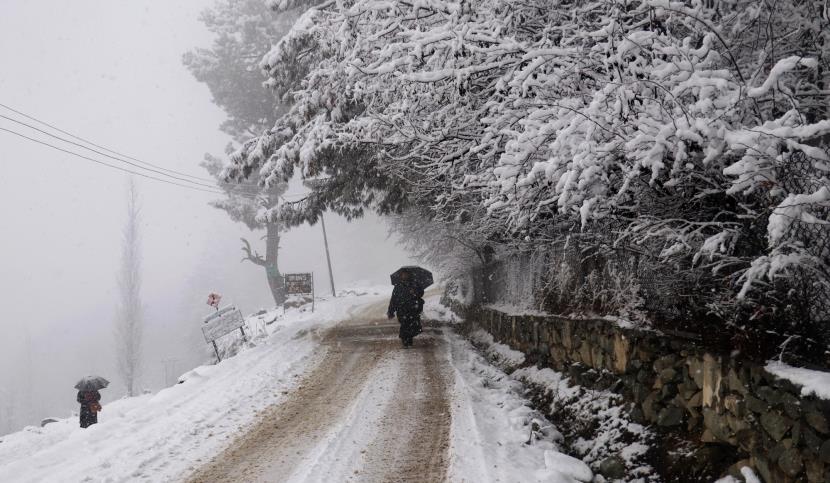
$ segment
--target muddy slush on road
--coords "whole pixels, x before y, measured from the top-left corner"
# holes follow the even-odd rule
[[[368,306],[324,333],[321,346],[326,352],[321,362],[304,376],[297,388],[285,400],[265,410],[251,427],[225,450],[191,476],[190,482],[265,482],[344,481],[378,482],[399,481],[438,482],[446,480],[449,447],[450,411],[448,392],[451,370],[441,329],[426,327],[412,348],[404,349],[397,337],[398,324],[383,317],[386,304],[376,303]]]

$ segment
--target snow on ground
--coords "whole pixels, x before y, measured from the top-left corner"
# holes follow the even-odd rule
[[[571,384],[567,376],[550,368],[520,367],[524,362],[524,354],[494,340],[491,334],[480,329],[470,334],[470,340],[488,359],[509,374],[509,381],[517,388],[528,387],[544,392],[551,402],[551,408],[545,408],[547,412],[562,416],[563,423],[559,429],[568,436],[567,443],[560,432],[559,439],[560,445],[596,470],[606,458],[619,458],[626,469],[628,481],[653,481],[656,477],[654,469],[644,462],[653,436],[650,430],[642,425],[632,422],[625,409],[621,396],[606,390],[595,390]],[[596,475],[595,481],[605,481],[602,475]]]
[[[801,394],[804,396],[814,395],[822,399],[830,399],[830,372],[819,371],[794,367],[778,361],[769,361],[765,368],[770,373],[780,378],[785,379],[793,383],[801,386]]]
[[[402,367],[401,353],[396,357],[382,361],[369,377],[377,384],[367,384],[359,394],[346,415],[334,426],[329,429],[328,435],[313,448],[309,459],[315,463],[300,467],[285,480],[291,483],[296,483],[320,481],[342,481],[363,473],[364,448],[368,447],[377,437],[378,422],[392,402],[393,393],[389,388],[394,386],[394,382]]]
[[[742,480],[734,477],[730,475],[726,476],[715,481],[714,483],[761,483],[760,479],[753,471],[749,466],[745,466],[740,469],[741,474],[744,478]]]
[[[458,323],[462,320],[450,309],[441,303],[445,289],[444,285],[439,285],[426,291],[424,298],[425,302],[421,319],[452,323]]]
[[[319,301],[315,312],[292,310],[281,316],[281,309],[248,318],[249,343],[222,342],[227,353],[238,353],[218,364],[198,367],[181,376],[182,383],[155,393],[106,404],[97,425],[82,431],[75,417],[58,421],[42,428],[30,427],[4,437],[0,443],[0,482],[65,482],[178,481],[222,451],[268,407],[286,400],[297,387],[298,380],[326,356],[327,350],[320,344],[319,331],[360,313],[358,308],[385,302],[389,294],[389,287],[343,293],[339,298]],[[525,399],[523,383],[492,365],[469,342],[445,328],[443,367],[449,372],[451,412],[448,479],[454,482],[536,482],[569,483],[590,481],[595,477],[587,464],[559,451],[564,437]],[[333,475],[349,474],[356,481],[365,476],[360,449],[378,438],[379,419],[394,406],[389,385],[400,378],[403,361],[420,353],[401,351],[377,366],[342,419],[329,428],[328,435],[314,446],[309,464],[295,469],[290,481],[324,481]],[[484,333],[475,336],[491,347],[489,356],[517,365],[524,359],[517,352],[496,343]],[[458,320],[437,303],[431,301],[432,318],[445,321]]]
[[[643,462],[649,449],[649,443],[653,436],[649,429],[644,426],[631,421],[619,395],[607,390],[594,390],[570,384],[566,376],[549,368],[526,367],[515,371],[511,376],[545,390],[551,396],[552,404],[551,411],[566,411],[576,423],[577,436],[570,444],[571,449],[588,463],[597,468],[604,459],[611,457],[621,458],[631,481],[647,481],[655,477],[653,468]],[[592,429],[588,432],[581,431],[580,424]]]
[[[447,334],[448,346],[455,376],[455,384],[452,390],[452,419],[449,480],[455,482],[535,482],[564,483],[591,481],[593,474],[587,465],[579,460],[559,452],[557,443],[562,437],[541,415],[530,407],[530,403],[522,395],[522,385],[488,362],[478,354],[470,343],[455,334]]]
[[[521,305],[506,303],[494,303],[483,305],[483,308],[501,312],[510,316],[548,316],[552,314],[543,311],[526,307]]]
[[[322,358],[316,338],[317,331],[347,317],[356,307],[387,298],[390,291],[388,287],[353,292],[350,296],[318,301],[316,312],[290,310],[282,318],[280,309],[257,318],[276,321],[267,326],[260,320],[248,322],[258,344],[239,347],[240,353],[217,364],[198,367],[183,375],[181,383],[152,394],[119,400],[105,405],[99,416],[99,423],[85,430],[80,429],[76,418],[63,419],[42,428],[32,427],[2,437],[0,444],[0,482],[71,482],[75,481],[104,482],[143,480],[155,482],[177,480],[228,445],[240,431],[254,420],[258,412],[282,399],[294,388],[299,377]]]
[[[511,349],[508,345],[496,342],[490,333],[480,329],[471,333],[469,337],[474,344],[482,349],[491,361],[501,368],[512,368],[517,367],[524,363],[525,359],[524,353]]]

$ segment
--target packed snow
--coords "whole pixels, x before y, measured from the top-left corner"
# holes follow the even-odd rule
[[[470,343],[451,333],[448,337],[455,377],[453,396],[449,480],[456,482],[549,482],[554,483],[589,482],[594,474],[584,462],[560,452],[557,444],[562,438],[561,434],[545,420],[542,415],[530,407],[530,402],[522,396],[522,384],[490,364],[474,350]]]
[[[830,400],[830,372],[820,371],[794,367],[778,361],[770,361],[764,368],[770,373],[780,378],[784,379],[801,386],[801,394],[804,396],[814,395],[819,398]]]
[[[480,329],[470,333],[470,338],[473,343],[481,347],[490,360],[500,367],[505,368],[510,368],[520,366],[525,360],[525,356],[522,352],[511,349],[508,345],[496,342],[490,333]]]

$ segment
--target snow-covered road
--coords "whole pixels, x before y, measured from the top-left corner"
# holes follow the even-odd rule
[[[201,366],[183,376],[183,383],[146,396],[123,399],[106,405],[97,425],[82,431],[73,417],[40,428],[32,427],[0,438],[0,482],[254,481],[297,482],[364,481],[543,482],[567,483],[592,480],[591,471],[583,462],[557,452],[557,431],[546,424],[523,396],[522,386],[489,363],[448,325],[427,328],[411,350],[400,347],[396,323],[383,317],[389,292],[385,288],[364,290],[319,303],[316,313],[291,311],[254,338],[256,343],[216,365]],[[426,314],[432,318],[454,319],[433,297],[427,300]],[[249,318],[249,329],[266,327],[255,318]],[[262,318],[279,317],[273,311]]]
[[[326,356],[315,369],[306,375],[288,399],[267,411],[249,431],[190,479],[194,482],[279,481],[405,481],[436,482],[445,480],[450,423],[447,368],[446,351],[440,350],[444,340],[432,329],[419,337],[414,348],[403,350],[397,337],[397,325],[384,318],[385,302],[368,306],[326,333],[321,344]]]

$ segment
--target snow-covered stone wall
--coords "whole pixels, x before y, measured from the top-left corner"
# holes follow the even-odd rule
[[[466,330],[487,330],[495,340],[525,354],[526,362],[568,374],[572,384],[601,386],[621,394],[626,402],[633,420],[650,425],[667,438],[655,458],[669,466],[673,460],[698,460],[702,466],[714,465],[739,477],[741,467],[750,466],[765,482],[788,482],[793,481],[826,482],[830,476],[830,401],[821,397],[830,391],[830,373],[791,368],[780,363],[762,364],[743,359],[740,354],[718,354],[705,350],[692,338],[633,328],[608,320],[577,320],[545,315],[519,315],[490,308],[472,308],[465,311]],[[696,471],[695,466],[687,466],[688,471]]]

